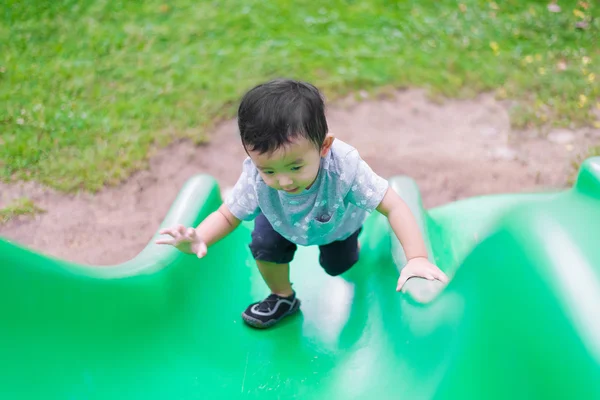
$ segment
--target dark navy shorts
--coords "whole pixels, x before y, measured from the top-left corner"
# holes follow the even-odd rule
[[[297,246],[285,238],[275,231],[265,216],[261,213],[256,217],[254,229],[251,235],[252,239],[250,246],[253,257],[257,260],[281,264],[289,263],[293,260]],[[327,274],[335,276],[347,271],[358,261],[359,256],[358,241],[358,237],[362,229],[362,227],[345,240],[340,241],[336,241],[326,245],[319,246],[320,252],[319,262]]]

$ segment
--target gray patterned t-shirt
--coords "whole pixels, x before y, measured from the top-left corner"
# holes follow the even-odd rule
[[[361,157],[356,149],[336,138],[326,157],[321,158],[321,165],[316,180],[310,188],[298,194],[291,194],[271,188],[262,179],[258,170],[250,158],[246,158],[243,164],[243,170],[236,184],[225,202],[234,216],[241,220],[253,220],[261,211],[277,232],[290,241],[299,245],[321,245],[345,239],[360,228],[369,213],[376,209],[388,189],[388,181],[377,175]]]

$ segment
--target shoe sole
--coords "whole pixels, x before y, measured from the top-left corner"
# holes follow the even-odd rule
[[[248,315],[243,312],[242,315],[242,319],[249,325],[256,328],[263,329],[269,328],[282,320],[286,317],[295,313],[300,309],[300,299],[295,299],[297,300],[294,307],[289,310],[278,319],[274,320],[272,319],[265,323],[259,320]]]

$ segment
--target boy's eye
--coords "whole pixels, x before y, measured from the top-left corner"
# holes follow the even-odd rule
[[[273,173],[273,171],[263,171],[264,173],[268,175],[272,175]]]
[[[297,171],[301,169],[303,167],[301,166],[295,166],[290,169],[293,171]]]

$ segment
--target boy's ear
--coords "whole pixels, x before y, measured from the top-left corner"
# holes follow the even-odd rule
[[[329,132],[326,136],[324,141],[321,147],[320,155],[321,157],[325,157],[329,151],[335,139],[334,135],[330,133]]]

